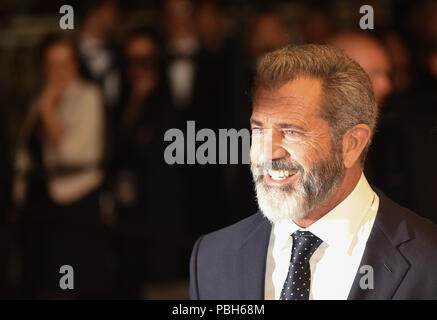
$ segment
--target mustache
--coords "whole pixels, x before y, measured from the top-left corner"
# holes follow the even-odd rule
[[[280,170],[297,171],[303,174],[305,171],[304,167],[297,162],[294,161],[289,159],[281,158],[283,159],[276,159],[266,162],[260,164],[256,164],[252,165],[253,169],[253,171],[257,172],[260,176],[264,174],[264,170],[272,169],[273,170]]]

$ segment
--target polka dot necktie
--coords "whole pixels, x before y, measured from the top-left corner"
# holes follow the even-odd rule
[[[309,298],[311,275],[309,262],[312,255],[323,241],[309,231],[299,231],[299,230],[292,234],[293,242],[292,252],[288,274],[281,293],[280,300],[308,300]]]

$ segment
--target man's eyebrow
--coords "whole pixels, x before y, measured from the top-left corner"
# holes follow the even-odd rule
[[[302,131],[307,131],[307,129],[301,126],[295,124],[289,123],[281,123],[274,125],[282,129],[286,128],[290,129],[294,129]],[[251,119],[250,122],[251,125],[258,126],[263,126],[263,123],[260,121],[253,119]]]
[[[262,126],[263,124],[263,123],[257,120],[251,119],[250,118],[250,123],[251,125]]]
[[[295,129],[302,131],[307,131],[307,129],[298,125],[290,123],[280,123],[275,125],[279,127],[280,128],[284,128],[282,129],[286,128]]]

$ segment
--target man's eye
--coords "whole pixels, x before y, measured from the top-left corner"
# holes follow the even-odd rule
[[[262,128],[252,128],[252,134],[260,134],[264,131],[263,130]]]
[[[297,131],[291,130],[287,130],[285,131],[286,135],[291,136],[297,135],[298,133]]]

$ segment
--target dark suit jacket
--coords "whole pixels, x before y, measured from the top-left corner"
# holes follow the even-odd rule
[[[349,295],[347,299],[437,299],[437,227],[428,220],[420,217],[411,211],[395,203],[377,189],[375,190],[380,198],[379,209],[364,252],[360,266],[369,265],[373,267],[374,275],[374,289],[361,289],[359,283],[364,274],[357,273]],[[231,226],[199,238],[194,247],[190,264],[190,299],[229,299],[233,300],[256,299],[264,299],[264,290],[266,259],[271,229],[271,224],[260,212]]]

